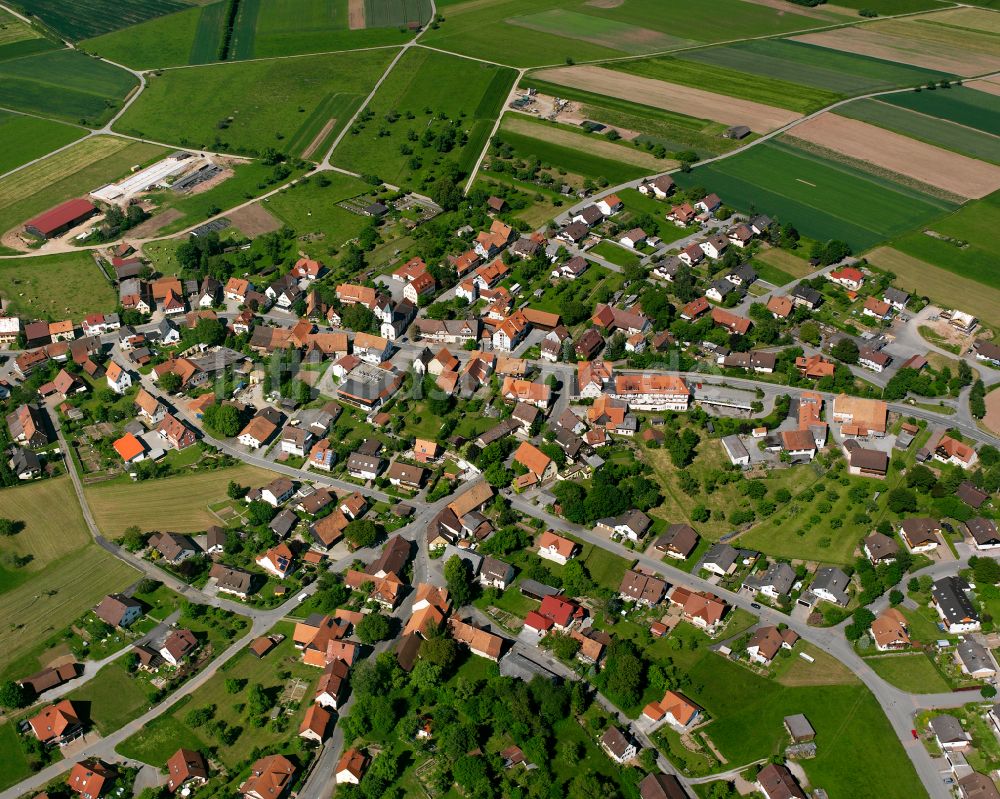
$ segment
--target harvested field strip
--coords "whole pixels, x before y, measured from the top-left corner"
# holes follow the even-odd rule
[[[671,56],[611,63],[610,68],[625,73],[675,84],[699,88],[716,94],[802,113],[809,113],[843,98],[842,94],[775,78],[763,81],[756,75],[706,63],[694,63]],[[725,106],[732,101],[728,99],[722,101]]]
[[[204,6],[201,10],[188,62],[193,65],[210,63],[217,60],[224,30],[226,3],[220,2]]]
[[[852,53],[838,52],[812,45],[790,40],[755,40],[721,47],[700,49],[676,54],[677,59],[800,84],[837,93],[850,94],[864,93],[880,89],[924,84],[930,80],[944,78],[950,75]]]
[[[0,47],[15,42],[42,38],[41,34],[29,25],[1,8],[0,11]]]
[[[712,92],[633,74],[626,77],[620,72],[595,66],[583,66],[549,69],[535,73],[540,79],[602,94],[617,96],[627,100],[692,116],[711,119],[730,125],[743,124],[758,132],[767,132],[796,120],[800,115],[794,112],[753,102],[726,97]]]
[[[681,186],[701,185],[725,197],[733,207],[745,210],[752,208],[792,223],[805,235],[818,239],[840,238],[860,251],[906,231],[953,208],[953,204],[945,203],[859,169],[820,157],[780,142],[769,142],[720,162],[673,175]],[[843,202],[843,197],[851,197],[850,203]]]
[[[641,167],[654,172],[661,172],[675,167],[678,162],[655,158],[652,154],[628,145],[619,144],[606,139],[598,134],[584,134],[550,123],[542,123],[517,115],[508,115],[501,124],[501,130],[520,134],[554,144],[562,147],[577,148],[600,158]]]
[[[795,127],[788,135],[798,140],[804,140],[942,189],[948,192],[971,199],[982,197],[1000,188],[1000,168],[924,143],[860,121],[833,114],[824,114]]]
[[[969,279],[956,272],[944,269],[887,246],[878,248],[865,255],[869,262],[878,268],[897,274],[897,285],[918,295],[924,295],[945,307],[958,307],[982,319],[991,320],[1000,319],[1000,292],[995,285],[986,285]]]
[[[567,172],[581,177],[594,179],[605,178],[611,183],[621,182],[647,175],[649,170],[616,161],[611,161],[597,157],[573,147],[564,147],[547,141],[510,132],[502,132],[501,139],[512,146],[517,154],[526,159],[538,158],[543,166],[563,169]]]
[[[859,120],[975,158],[1000,164],[1000,137],[976,130],[948,120],[914,111],[877,100],[865,99],[837,108],[839,115]]]
[[[978,37],[968,31],[950,30],[941,26],[923,25],[914,21],[900,22],[889,21],[857,28],[846,28],[797,36],[793,40],[817,45],[840,51],[846,51],[962,76],[969,76],[988,73],[1000,69],[1000,55],[996,55],[996,45],[985,34]],[[881,27],[890,24],[896,26],[892,28]]]
[[[542,32],[563,36],[635,55],[674,49],[696,43],[691,40],[671,36],[661,32],[608,19],[563,9],[552,9],[533,14],[511,18],[506,21],[510,24]]]
[[[229,481],[235,481],[243,485],[259,486],[275,478],[274,472],[243,465],[204,474],[194,474],[135,484],[130,482],[97,484],[84,489],[98,527],[106,536],[118,538],[128,526],[135,524],[145,531],[154,530],[170,530],[187,533],[204,530],[210,525],[219,523],[219,519],[208,510],[208,505],[225,499]]]
[[[0,595],[0,617],[9,621],[0,628],[0,673],[4,672],[13,662],[31,651],[94,605],[106,594],[124,589],[140,575],[137,571],[95,545],[87,543],[84,547],[53,562],[29,581],[13,590]],[[38,662],[28,665],[32,672],[41,666]]]
[[[975,31],[1000,34],[1000,14],[986,10],[966,7],[955,9],[948,9],[920,18],[925,21],[943,25],[960,27]]]
[[[965,83],[966,88],[970,88],[993,95],[1000,95],[1000,79],[996,78],[986,78]]]
[[[359,30],[366,28],[365,8],[365,4],[364,0],[349,0],[348,24],[349,30]]]
[[[956,86],[951,88],[891,95],[886,97],[885,101],[893,105],[947,120],[995,135],[1000,133],[1000,97],[961,86]]]

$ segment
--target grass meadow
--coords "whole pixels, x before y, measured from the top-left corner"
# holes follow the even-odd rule
[[[677,48],[699,43],[803,30],[829,23],[796,13],[793,7],[780,11],[761,5],[733,0],[715,0],[710,4],[694,0],[674,0],[667,5],[657,0],[630,0],[623,4],[586,2],[582,0],[508,0],[486,3],[479,0],[444,0],[436,5],[444,20],[438,29],[428,31],[421,41],[443,49],[521,67],[561,64],[570,58],[580,61],[611,58]]]
[[[862,99],[837,109],[838,115],[860,120],[973,158],[1000,164],[1000,137],[945,118],[934,116],[880,100]]]
[[[154,18],[123,30],[113,31],[81,42],[80,48],[135,69],[147,69],[179,66],[214,61],[217,57],[222,29],[222,12],[226,3],[219,2],[211,5],[189,7],[175,13]],[[204,25],[209,32],[213,26],[209,24],[215,18],[214,36],[209,36],[205,46],[195,46]]]
[[[0,175],[5,173],[28,162],[75,141],[86,134],[87,130],[44,119],[11,113],[0,110]]]
[[[61,254],[36,257],[0,259],[0,295],[9,302],[10,312],[30,317],[55,319],[71,317],[75,319],[92,313],[113,311],[117,304],[117,293],[103,278],[90,252],[70,252]]]
[[[865,662],[881,677],[892,685],[907,692],[924,693],[946,692],[952,689],[938,671],[927,655],[922,652],[886,655],[867,658]]]
[[[90,191],[127,173],[134,164],[146,164],[168,153],[164,148],[150,144],[134,142],[114,136],[99,136],[87,139],[74,146],[25,168],[0,180],[0,231],[10,230],[37,214],[55,206],[66,200],[86,194]]]
[[[918,67],[847,52],[839,52],[797,41],[781,39],[759,39],[715,47],[688,51],[677,55],[677,59],[710,67],[717,67],[775,80],[784,81],[838,94],[849,95],[896,87],[923,84],[930,80],[951,76]]]
[[[0,105],[16,110],[97,127],[107,121],[122,104],[127,94],[137,86],[137,79],[126,71],[73,50],[63,49],[40,53],[22,58],[0,62]]]
[[[109,538],[119,538],[128,526],[137,525],[144,531],[169,530],[184,533],[202,531],[212,524],[219,524],[220,519],[209,510],[208,505],[225,499],[229,481],[252,487],[263,485],[275,477],[272,472],[244,465],[231,468],[137,483],[129,481],[114,481],[88,486],[84,490],[98,528]]]
[[[730,158],[674,176],[681,186],[701,185],[719,194],[727,204],[743,210],[754,209],[795,225],[802,234],[818,240],[841,239],[857,251],[864,250],[954,209],[953,205],[846,165],[828,160],[781,142],[769,142]],[[850,203],[842,202],[845,197],[851,197]]]
[[[482,149],[515,77],[514,71],[425,49],[410,49],[393,69],[368,106],[373,115],[369,121],[357,123],[336,149],[332,160],[337,165],[361,172],[378,175],[398,185],[411,185],[432,180],[437,165],[445,160],[456,162],[463,173],[470,171]],[[450,121],[458,124],[459,129],[453,150],[440,154],[435,147],[424,147],[418,138],[428,129],[440,132]]]
[[[304,57],[292,59],[219,64],[164,72],[150,79],[148,87],[116,125],[122,132],[192,147],[207,147],[252,156],[269,147],[288,152],[290,142],[311,141],[327,122],[312,117],[312,110],[332,97],[344,98],[338,119],[340,127],[365,96],[392,56],[391,49]],[[184,115],[175,112],[180,106],[185,109]]]
[[[61,36],[76,41],[136,24],[157,16],[184,9],[187,5],[179,0],[89,0],[85,3],[75,3],[62,0],[18,0],[18,6],[23,10],[37,17]]]

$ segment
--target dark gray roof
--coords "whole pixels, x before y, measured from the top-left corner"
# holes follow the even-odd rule
[[[966,592],[968,585],[963,579],[955,576],[948,576],[938,580],[933,584],[932,593],[934,600],[949,623],[961,623],[967,621],[977,621],[979,617]]]
[[[780,595],[787,595],[795,581],[795,572],[788,563],[773,563],[763,572],[748,578],[743,582],[745,586],[758,590],[769,586],[773,588],[774,592]]]
[[[963,664],[970,674],[983,670],[996,671],[996,666],[987,649],[973,638],[966,638],[957,646],[957,653]]]
[[[935,735],[941,743],[968,741],[971,737],[963,728],[960,722],[956,717],[946,714],[933,717],[930,721],[930,726]]]

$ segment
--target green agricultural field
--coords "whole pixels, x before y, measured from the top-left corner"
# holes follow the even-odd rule
[[[40,31],[0,8],[0,61],[23,57],[30,54],[56,48],[58,44],[43,35]]]
[[[399,185],[418,185],[431,179],[438,164],[446,160],[456,163],[463,173],[469,173],[485,144],[494,122],[513,82],[515,71],[423,49],[412,49],[406,53],[381,86],[367,109],[373,116],[367,121],[357,123],[336,149],[333,160],[336,164],[362,173],[378,175]],[[456,131],[449,144],[443,137],[449,129]]]
[[[0,594],[0,613],[12,622],[0,628],[0,674],[4,679],[33,673],[47,663],[45,642],[98,602],[107,593],[123,590],[140,576],[138,572],[94,544],[88,543],[82,547],[55,560],[21,584]]]
[[[365,28],[401,27],[413,22],[425,24],[430,20],[432,11],[430,0],[364,0],[365,14]]]
[[[146,164],[166,154],[167,150],[155,145],[134,142],[114,136],[100,136],[89,138],[63,151],[0,179],[0,231],[8,231],[20,225],[28,219],[71,198],[85,195],[96,188],[121,177],[135,164]]]
[[[208,6],[187,8],[182,11],[155,18],[123,30],[115,31],[81,42],[79,48],[136,69],[146,69],[181,66],[193,63],[201,63],[216,60],[221,34],[222,12],[226,3],[221,2]],[[204,26],[212,35],[206,37],[210,40],[206,59],[197,57],[201,48],[194,45]],[[213,19],[216,23],[214,30],[210,27]]]
[[[43,119],[0,111],[0,175],[77,140],[86,134],[86,130]]]
[[[673,57],[665,56],[655,58],[608,63],[604,66],[629,74],[693,87],[802,113],[809,113],[842,99],[842,94],[774,78],[765,81],[756,75],[706,63],[697,63]]]
[[[685,186],[702,185],[721,196],[727,204],[745,210],[752,208],[794,225],[803,234],[818,240],[837,239],[845,241],[856,250],[862,250],[928,221],[955,207],[945,202],[842,164],[830,161],[780,142],[769,142],[727,159],[674,176],[679,185]],[[851,197],[851,203],[842,202],[843,197]]]
[[[438,13],[445,18],[437,30],[429,30],[421,41],[448,50],[521,67],[561,64],[571,58],[577,61],[605,59],[638,53],[660,51],[697,43],[776,34],[813,28],[829,23],[796,13],[793,6],[781,11],[740,0],[714,0],[710,5],[696,0],[673,0],[668,5],[656,0],[630,0],[624,3],[595,3],[584,0],[503,0],[485,3],[479,0],[438,3]]]
[[[297,185],[269,198],[263,205],[267,210],[296,231],[299,236],[308,236],[310,241],[301,243],[302,250],[315,257],[323,257],[332,248],[341,249],[346,242],[355,237],[369,224],[370,220],[338,206],[338,202],[364,193],[370,189],[369,185],[352,177],[335,173],[325,173],[330,183],[324,187],[314,176],[305,185]]]
[[[41,53],[0,63],[0,106],[96,127],[107,121],[122,104],[125,98],[137,85],[136,78],[126,71],[73,50],[65,49]]]
[[[1000,96],[962,86],[953,86],[948,89],[927,90],[889,95],[885,98],[885,102],[931,116],[947,120],[995,135],[1000,131]]]
[[[918,653],[882,656],[869,658],[864,661],[881,677],[892,685],[904,691],[916,693],[925,693],[948,692],[951,688],[925,653]]]
[[[693,50],[677,54],[676,59],[798,84],[838,94],[849,95],[902,86],[921,85],[930,80],[953,77],[917,67],[846,52],[841,52],[797,41],[778,39],[760,39],[716,47]]]
[[[104,534],[112,538],[118,538],[128,526],[137,525],[144,531],[168,529],[186,533],[206,530],[208,526],[220,523],[220,519],[207,507],[224,499],[230,481],[253,487],[263,485],[275,477],[273,472],[244,465],[232,468],[138,483],[116,481],[87,486],[85,492],[96,523]]]
[[[781,721],[787,714],[804,713],[816,731],[818,753],[815,759],[800,761],[813,785],[822,786],[833,796],[871,795],[891,799],[906,799],[921,794],[922,788],[912,766],[881,709],[866,687],[854,681],[846,684],[789,686],[759,677],[744,667],[703,649],[692,666],[683,670],[691,677],[691,685],[683,691],[706,709],[714,720],[703,729],[728,762],[742,764],[780,753],[788,738]]]
[[[70,252],[47,256],[0,259],[0,295],[9,302],[11,312],[44,319],[81,318],[89,313],[110,312],[117,308],[117,292],[107,283],[89,252]]]
[[[940,0],[838,0],[837,5],[855,9],[870,9],[882,16],[911,13],[916,11],[933,10],[947,7],[951,4]]]
[[[317,120],[311,116],[312,109],[332,97],[344,97],[343,112],[356,108],[392,57],[392,50],[371,51],[244,63],[230,63],[167,71],[150,79],[149,86],[116,125],[122,132],[193,147],[205,146],[253,156],[268,147],[286,151],[289,141],[310,141],[321,132],[327,120]],[[347,120],[340,117],[334,127],[338,131]],[[183,116],[176,113],[178,106],[185,109]]]
[[[177,0],[89,0],[85,3],[67,2],[63,0],[18,0],[18,6],[37,17],[63,37],[76,41],[136,24],[157,16],[184,9],[186,4]]]
[[[1000,193],[996,193],[979,201],[971,202],[954,213],[929,225],[930,229],[950,239],[945,240],[917,231],[902,237],[891,243],[895,248],[913,257],[927,262],[993,289],[997,288],[996,260],[993,243],[1000,224]],[[931,293],[928,286],[925,293]]]
[[[1000,164],[1000,136],[976,130],[948,119],[931,116],[879,100],[863,99],[838,108],[839,115],[867,122],[922,141],[978,159]]]
[[[540,162],[543,168],[551,168],[575,175],[583,179],[599,180],[603,179],[612,184],[626,181],[669,167],[670,163],[660,169],[652,169],[601,157],[573,146],[566,146],[546,140],[544,135],[539,137],[525,135],[507,130],[502,127],[497,136],[506,144],[512,147],[515,155],[524,160],[530,162],[537,158]]]

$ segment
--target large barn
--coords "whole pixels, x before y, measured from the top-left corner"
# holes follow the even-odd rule
[[[81,198],[77,198],[65,202],[25,222],[25,230],[30,234],[46,239],[60,234],[70,229],[98,213],[99,209],[89,201]]]

